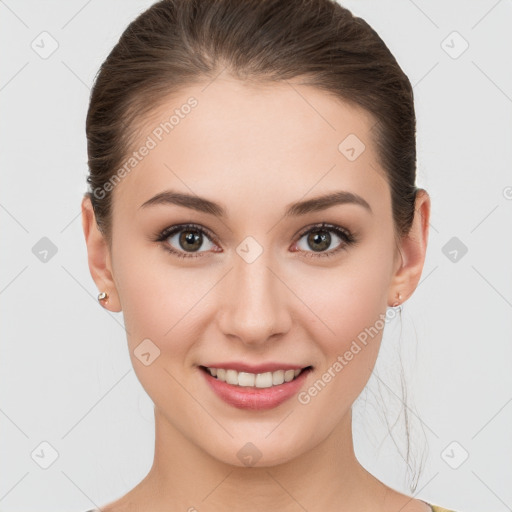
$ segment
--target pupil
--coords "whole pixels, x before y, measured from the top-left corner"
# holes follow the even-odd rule
[[[330,243],[330,235],[328,231],[320,231],[315,233],[322,233],[320,234],[311,234],[308,241],[312,247],[315,251],[320,251],[329,247]],[[320,248],[315,248],[313,244],[320,244]]]
[[[187,248],[195,250],[199,249],[201,245],[201,236],[195,232],[189,231],[185,231],[187,232],[183,232],[180,238],[180,245],[185,249]]]

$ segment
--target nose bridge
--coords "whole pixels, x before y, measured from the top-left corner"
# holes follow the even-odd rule
[[[283,285],[274,273],[270,251],[263,251],[253,262],[243,251],[243,243],[238,249],[239,254],[234,255],[234,267],[224,285],[222,306],[218,316],[220,327],[225,335],[235,336],[247,344],[263,343],[273,334],[284,333],[289,327],[289,317]]]

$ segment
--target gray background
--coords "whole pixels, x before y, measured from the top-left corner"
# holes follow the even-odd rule
[[[393,488],[408,493],[403,424],[404,409],[411,419],[412,467],[424,466],[414,496],[463,512],[512,511],[512,340],[512,137],[512,4],[511,0],[453,1],[384,1],[354,0],[341,3],[369,22],[389,46],[414,86],[418,123],[418,184],[430,192],[433,207],[427,258],[421,283],[399,317],[387,326],[376,371],[354,408],[355,452],[366,468]],[[82,511],[107,502],[127,492],[145,476],[152,462],[154,438],[152,404],[131,370],[122,316],[105,311],[96,301],[97,290],[89,273],[80,216],[80,200],[86,188],[86,146],[84,126],[90,88],[96,71],[128,23],[153,2],[146,0],[5,1],[0,1],[1,71],[0,75],[1,139],[0,164],[2,183],[0,189],[1,255],[0,294],[2,355],[0,359],[0,511]],[[404,363],[409,400],[404,408],[399,376],[400,353]],[[381,413],[381,391],[386,405]]]

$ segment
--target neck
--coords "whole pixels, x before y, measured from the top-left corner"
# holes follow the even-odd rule
[[[311,450],[300,455],[288,462],[268,467],[241,467],[229,465],[212,457],[192,443],[178,431],[155,408],[155,455],[153,465],[147,476],[132,492],[130,503],[139,502],[139,509],[157,512],[170,510],[222,512],[228,509],[248,512],[265,511],[294,512],[301,509],[311,512],[322,511],[351,512],[355,510],[381,510],[388,488],[364,469],[356,459],[353,447],[351,410],[324,441]]]

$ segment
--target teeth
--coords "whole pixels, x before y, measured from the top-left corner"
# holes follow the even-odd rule
[[[228,369],[226,372],[225,380],[228,384],[237,385],[238,385],[238,372],[234,370]]]
[[[248,387],[267,388],[283,384],[285,382],[290,382],[300,374],[302,370],[301,369],[291,370],[280,370],[273,372],[268,372],[256,374],[245,372],[238,372],[232,369],[212,368],[208,367],[207,369],[212,376],[231,385],[237,385],[243,387]]]
[[[261,388],[265,388],[272,387],[272,383],[273,377],[271,372],[267,372],[265,373],[257,374],[255,380],[255,387]]]
[[[246,387],[250,387],[255,386],[255,384],[256,376],[253,374],[244,372],[240,372],[238,375],[238,379],[235,383],[235,384]]]
[[[279,385],[285,382],[284,376],[285,372],[283,370],[279,370],[277,371],[272,373],[272,384],[275,385]]]

